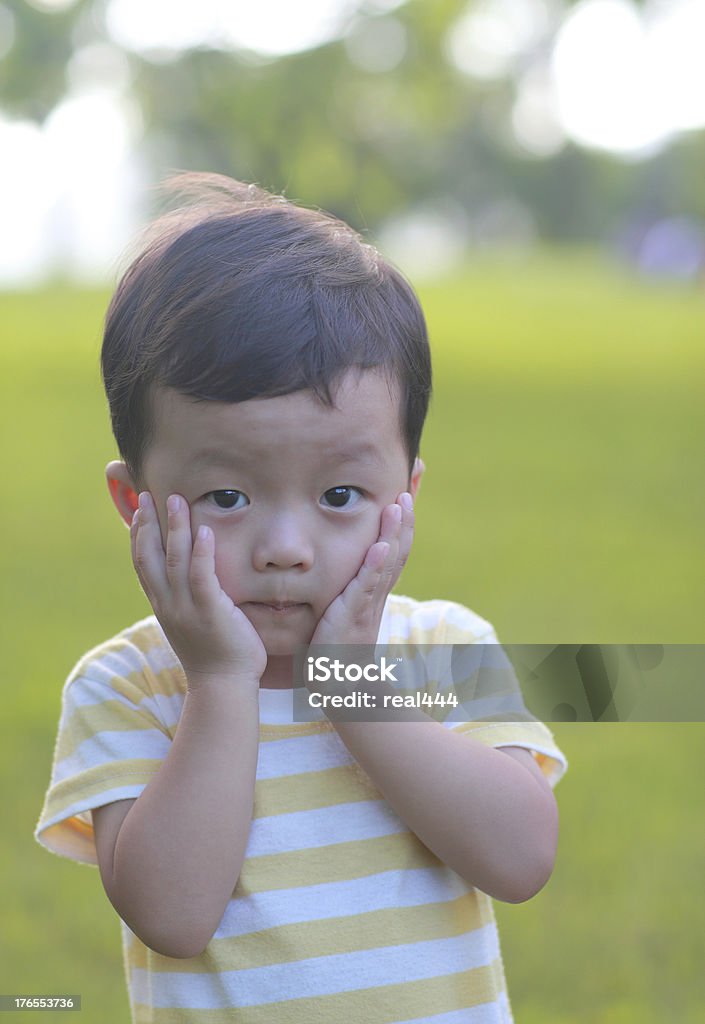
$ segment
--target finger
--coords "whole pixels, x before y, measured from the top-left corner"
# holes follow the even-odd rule
[[[133,513],[132,519],[130,525],[130,537],[131,555],[132,561],[139,578],[139,571],[137,566],[136,549],[136,540],[139,515],[139,510],[137,507]],[[140,578],[140,583],[142,582]]]
[[[398,534],[402,518],[402,508],[397,502],[386,506],[383,510],[381,518],[380,535],[379,539],[390,541],[398,538]]]
[[[384,537],[388,541],[390,548],[385,567],[380,577],[381,599],[385,600],[397,582],[408,559],[413,541],[414,525],[413,499],[411,493],[403,492],[398,496],[397,503],[386,507],[383,512],[380,537]]]
[[[388,582],[393,575],[396,567],[399,552],[402,526],[403,508],[396,503],[386,507],[383,511],[379,539],[384,541],[390,546],[383,569],[382,578]]]
[[[192,542],[188,504],[180,495],[172,494],[167,500],[166,574],[173,592],[180,593],[187,591],[189,587],[189,575],[193,543]]]
[[[168,590],[168,581],[166,575],[164,553],[159,526],[153,502],[148,492],[142,492],[139,497],[139,507],[134,517],[131,527],[131,542],[133,561],[141,586],[151,601],[162,599]]]
[[[398,550],[395,583],[407,561],[410,553],[413,540],[415,519],[412,494],[405,492],[399,496],[398,502],[402,510],[402,516]]]
[[[391,588],[393,574],[399,546],[398,536],[401,524],[402,511],[399,505],[394,504],[384,507],[382,514],[379,539],[370,547],[357,574],[348,585],[341,596],[347,611],[353,617],[361,616],[376,608],[380,602],[384,601]]]
[[[191,591],[195,604],[213,604],[219,596],[221,589],[215,570],[215,544],[213,531],[202,524],[198,529],[192,551],[189,578]]]
[[[348,586],[351,610],[355,610],[355,606],[367,605],[378,590],[382,578],[389,559],[390,545],[387,541],[378,541],[370,547],[356,576]]]

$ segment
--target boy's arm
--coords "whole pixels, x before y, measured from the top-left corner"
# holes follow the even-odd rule
[[[477,888],[500,900],[519,903],[533,896],[550,877],[555,857],[558,832],[558,813],[552,790],[528,752],[514,748],[492,748],[448,728],[419,712],[417,721],[333,721],[333,725],[352,754],[408,827],[444,862]],[[413,509],[408,495],[400,495],[398,504],[384,509],[378,541],[370,549],[357,575],[324,614],[311,644],[363,644],[374,648],[385,601],[410,552],[413,535]]]
[[[428,719],[409,722],[363,722],[333,721],[336,729],[350,751],[406,825],[448,866],[494,899],[515,903],[529,899],[541,889],[552,873],[558,837],[558,812],[551,788],[527,751],[505,748],[491,748]]]
[[[259,736],[258,684],[267,662],[263,646],[249,622],[220,591],[214,571],[213,535],[207,531],[192,546],[187,505],[182,499],[170,513],[166,553],[162,547],[156,513],[151,502],[143,502],[131,531],[133,558],[142,585],[185,670],[188,688],[174,740],[163,764],[137,800],[106,805],[94,814],[100,872],[107,894],[123,920],[153,950],[170,957],[192,957],[202,952],[217,927],[240,874],[251,822]]]
[[[251,821],[258,743],[258,679],[249,689],[239,680],[218,680],[187,695],[174,740],[165,762],[136,801],[121,801],[101,808],[93,813],[100,872],[107,895],[122,919],[150,948],[169,957],[192,957],[202,952],[218,926],[241,871]]]

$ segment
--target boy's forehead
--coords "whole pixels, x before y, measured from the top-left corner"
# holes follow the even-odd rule
[[[326,405],[311,391],[298,391],[287,395],[253,399],[237,403],[194,399],[168,387],[157,386],[152,394],[153,434],[153,450],[178,449],[185,458],[216,460],[219,452],[231,458],[234,444],[239,455],[244,456],[250,451],[258,455],[272,446],[285,447],[295,441],[315,449],[324,457],[369,458],[396,439],[401,443],[400,400],[398,384],[380,372],[367,370],[358,374],[348,373],[332,391],[334,407]]]

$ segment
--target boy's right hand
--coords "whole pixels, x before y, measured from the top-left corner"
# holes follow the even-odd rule
[[[267,665],[266,651],[258,634],[247,618],[220,586],[215,570],[215,539],[211,529],[201,526],[193,543],[188,502],[180,495],[171,495],[167,502],[167,538],[163,546],[157,514],[151,494],[142,491],[130,529],[132,558],[141,585],[168,640],[183,666],[190,691],[210,681],[248,681],[257,687]]]

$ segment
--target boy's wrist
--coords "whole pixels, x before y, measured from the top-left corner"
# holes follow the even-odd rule
[[[189,670],[185,672],[188,693],[211,693],[215,696],[223,694],[229,697],[250,694],[255,696],[259,695],[260,680],[256,673],[217,671],[197,671]]]

